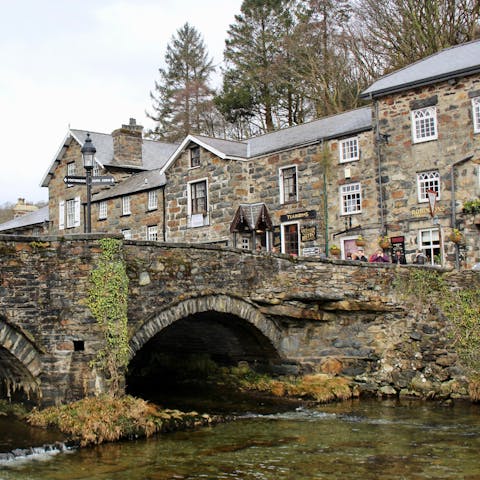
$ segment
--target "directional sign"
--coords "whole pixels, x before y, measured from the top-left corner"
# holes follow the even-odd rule
[[[86,177],[80,176],[67,176],[65,177],[64,178],[64,183],[69,184],[86,184]]]
[[[110,185],[115,183],[115,180],[113,176],[93,176],[92,179],[92,184],[99,184]]]

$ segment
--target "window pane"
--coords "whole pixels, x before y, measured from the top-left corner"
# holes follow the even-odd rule
[[[440,199],[440,175],[438,171],[431,171],[429,172],[423,172],[417,175],[418,187],[418,196],[419,202],[424,202],[428,201],[428,195],[427,191],[431,190],[435,192],[437,196],[437,200]]]
[[[191,213],[194,214],[201,213],[205,213],[207,210],[206,182],[207,181],[202,181],[197,183],[191,184]]]
[[[436,117],[436,107],[429,107],[422,109],[416,110],[412,112],[413,133],[413,137],[414,141],[422,141],[429,140],[437,138]]]
[[[289,202],[297,200],[297,180],[296,167],[290,167],[288,168],[282,169],[283,198],[283,202]]]
[[[341,187],[341,196],[342,214],[346,214],[355,213],[361,212],[361,187],[359,183],[345,185]]]
[[[284,235],[284,239],[285,253],[292,255],[298,255],[299,250],[298,237],[298,224],[293,224],[291,225],[285,225],[283,228]]]
[[[359,158],[359,154],[358,139],[356,138],[352,138],[342,141],[340,144],[340,162],[344,162],[356,160]]]

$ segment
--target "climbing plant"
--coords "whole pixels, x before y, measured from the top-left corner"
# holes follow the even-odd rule
[[[109,393],[115,396],[121,393],[121,387],[124,370],[128,364],[129,352],[127,321],[128,287],[128,280],[125,263],[122,256],[122,242],[116,239],[106,238],[100,240],[101,254],[98,266],[90,274],[90,287],[88,293],[88,305],[103,334],[104,346],[98,353],[96,357],[92,362],[92,367],[98,368],[105,374],[109,384]]]
[[[480,401],[480,281],[474,279],[468,287],[460,290],[451,290],[438,272],[423,269],[410,271],[407,275],[396,280],[401,284],[401,290],[408,296],[416,299],[419,305],[435,304],[448,321],[449,331],[453,346],[462,364],[465,368],[469,376],[470,397],[475,401]]]

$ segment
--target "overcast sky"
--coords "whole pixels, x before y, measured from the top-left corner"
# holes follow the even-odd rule
[[[153,126],[144,113],[151,105],[149,95],[159,77],[158,68],[162,66],[167,44],[178,29],[187,21],[200,32],[215,64],[221,64],[226,33],[236,14],[240,12],[241,0],[0,0],[0,157],[1,161],[0,182],[0,206],[6,202],[15,203],[20,196],[31,202],[47,200],[48,191],[39,185],[68,131],[68,127],[106,133],[110,133],[133,117],[146,127]]]

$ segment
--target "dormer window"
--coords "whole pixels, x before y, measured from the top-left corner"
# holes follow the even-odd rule
[[[196,146],[190,149],[190,166],[191,168],[195,168],[200,166],[200,147]]]

